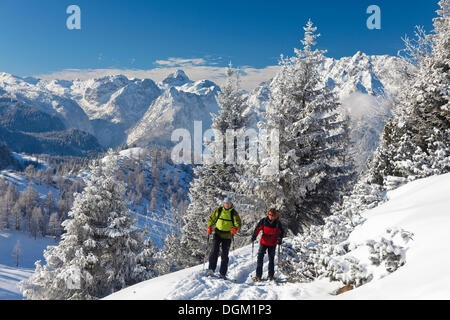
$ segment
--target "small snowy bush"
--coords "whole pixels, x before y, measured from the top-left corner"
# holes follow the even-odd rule
[[[386,236],[382,236],[378,241],[372,240],[368,240],[366,244],[369,248],[370,256],[369,258],[372,264],[376,266],[384,265],[385,269],[390,273],[396,271],[400,267],[404,265],[406,261],[405,254],[407,249],[400,244],[405,245],[411,239],[413,234],[402,229],[386,229]]]

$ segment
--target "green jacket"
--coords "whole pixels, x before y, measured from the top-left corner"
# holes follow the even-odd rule
[[[220,206],[213,211],[209,218],[208,222],[208,226],[214,226],[215,223],[214,233],[224,239],[232,239],[232,235],[230,231],[233,226],[240,230],[241,226],[241,221],[240,217],[238,213],[233,206],[227,210],[222,206]],[[234,210],[233,217],[233,221],[231,218],[231,214]],[[222,210],[219,218],[219,210]]]

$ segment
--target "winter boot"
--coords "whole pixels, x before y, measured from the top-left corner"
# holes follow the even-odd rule
[[[214,271],[210,269],[207,269],[205,272],[205,276],[211,277],[214,276]]]

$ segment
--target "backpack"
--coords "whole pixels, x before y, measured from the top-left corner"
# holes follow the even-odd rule
[[[282,228],[279,228],[281,222],[279,221],[281,220],[276,220],[275,224],[276,234],[277,236],[279,232],[279,230]],[[265,221],[264,221],[262,230],[261,230],[263,235],[266,235],[271,237],[275,235],[273,235],[265,234],[264,231]]]
[[[215,226],[219,219],[226,221],[231,221],[233,225],[234,228],[235,226],[234,218],[235,216],[235,211],[234,207],[232,208],[230,213],[231,215],[231,220],[227,219],[224,219],[220,217],[223,210],[223,206],[220,206],[219,209],[219,211],[216,219],[213,224]]]

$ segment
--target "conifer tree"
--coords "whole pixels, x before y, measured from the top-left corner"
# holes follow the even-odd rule
[[[438,17],[434,19],[434,29],[432,33],[427,35],[420,29],[416,32],[417,38],[414,42],[406,38],[405,61],[416,64],[410,69],[414,70],[400,92],[394,107],[394,116],[385,127],[381,144],[374,157],[371,170],[372,182],[388,185],[392,179],[391,176],[404,178],[405,181],[436,174],[444,173],[450,171],[450,93],[450,0],[443,0],[439,2],[441,8],[438,12]]]
[[[319,35],[312,22],[308,20],[301,49],[295,49],[295,56],[290,58],[282,58],[280,62],[281,69],[273,81],[271,87],[270,103],[265,114],[265,122],[260,122],[259,126],[267,132],[277,128],[279,135],[279,169],[277,173],[264,175],[265,164],[263,162],[246,187],[250,186],[251,193],[258,195],[261,202],[265,203],[266,208],[277,207],[287,221],[289,229],[296,233],[302,230],[302,226],[322,222],[322,217],[330,214],[330,206],[339,199],[343,186],[352,178],[350,167],[343,165],[339,159],[344,159],[343,154],[347,152],[348,132],[344,119],[340,119],[336,110],[339,105],[337,98],[329,87],[322,85],[319,71],[324,61],[324,51],[313,48]]]
[[[224,155],[221,162],[216,160],[194,168],[195,179],[191,182],[189,193],[190,203],[183,218],[184,222],[182,244],[185,249],[185,260],[184,265],[192,265],[201,262],[205,254],[206,244],[206,232],[207,220],[214,209],[221,204],[225,196],[233,192],[232,183],[237,181],[236,173],[238,169],[236,160],[237,154],[237,136],[246,126],[249,118],[242,115],[247,106],[245,97],[239,85],[239,80],[230,63],[227,73],[227,82],[218,95],[217,99],[220,109],[218,115],[212,114],[213,120],[212,128],[224,138],[206,143],[214,158],[218,151]],[[227,145],[226,140],[227,130],[233,130],[237,134],[233,138],[232,142]],[[225,156],[227,152],[234,157],[227,160]]]

